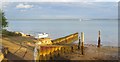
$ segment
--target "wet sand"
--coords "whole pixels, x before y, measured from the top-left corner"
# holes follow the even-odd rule
[[[119,58],[118,53],[118,48],[116,47],[106,46],[102,46],[99,48],[98,49],[96,45],[88,44],[86,46],[85,44],[84,51],[84,55],[81,54],[81,50],[77,50],[71,53],[66,53],[65,55],[61,56],[66,59],[73,60],[118,60],[118,56]]]

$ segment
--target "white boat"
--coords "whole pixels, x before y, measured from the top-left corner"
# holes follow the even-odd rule
[[[83,19],[79,19],[80,23],[82,20]]]
[[[34,37],[38,39],[39,38],[44,38],[48,37],[48,34],[46,33],[42,33],[38,34]]]

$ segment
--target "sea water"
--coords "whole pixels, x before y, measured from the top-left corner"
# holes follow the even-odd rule
[[[68,19],[41,19],[33,20],[35,19],[31,20],[24,20],[20,19],[22,20],[8,20],[9,23],[7,29],[10,31],[16,31],[25,33],[35,35],[35,33],[44,32],[44,33],[48,33],[50,38],[55,39],[61,37],[77,32],[79,32],[79,36],[80,36],[80,33],[83,32],[84,32],[85,36],[85,43],[88,44],[97,44],[98,34],[99,29],[101,32],[101,43],[102,45],[111,46],[118,46],[118,20],[110,20],[104,19],[106,20],[102,19],[104,20],[97,19],[99,20],[96,19],[92,20],[93,19],[89,20],[91,19],[87,20],[71,19],[72,20]],[[74,42],[76,43],[79,41]]]

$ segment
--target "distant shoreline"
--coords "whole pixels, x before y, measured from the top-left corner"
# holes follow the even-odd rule
[[[81,19],[84,20],[93,20],[91,21],[96,20],[120,20],[118,19],[110,19],[109,18],[107,19],[102,18],[104,19],[101,18],[95,19],[94,18],[92,19],[88,19],[86,18],[87,19],[82,18],[84,19],[80,18],[55,18],[57,19],[53,18],[47,18],[41,19],[43,18],[39,19],[25,19],[21,18],[23,19],[6,19],[9,20],[71,20],[69,21],[73,20],[73,21]]]

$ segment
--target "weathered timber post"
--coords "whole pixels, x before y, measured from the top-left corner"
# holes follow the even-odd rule
[[[73,44],[71,47],[71,52],[73,52]]]
[[[81,32],[81,45],[82,43],[81,48],[81,52],[83,56],[84,54],[84,34],[85,33]]]
[[[80,38],[79,36],[78,48],[79,51],[80,49],[80,41],[81,43]]]
[[[34,49],[34,62],[38,62],[39,58],[39,53],[38,49],[40,48],[37,44]]]
[[[101,38],[100,37],[100,30],[98,33],[98,46],[96,47],[100,47]]]

